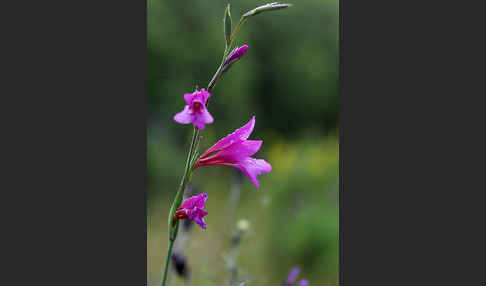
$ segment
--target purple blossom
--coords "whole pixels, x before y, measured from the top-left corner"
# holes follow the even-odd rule
[[[299,281],[299,286],[308,286],[309,282],[308,284],[308,280],[304,279],[303,279]]]
[[[294,284],[297,280],[297,278],[300,272],[300,268],[298,267],[293,267],[290,272],[284,285],[287,286],[289,286],[294,285]]]
[[[231,52],[230,57],[229,55],[225,61],[224,65],[227,65],[237,60],[243,56],[246,52],[248,50],[248,46],[247,45],[243,45],[243,46],[236,48]]]
[[[199,91],[197,90],[190,94],[184,94],[184,99],[187,103],[182,111],[178,113],[174,116],[174,120],[179,123],[183,124],[187,124],[191,123],[199,129],[202,130],[205,128],[205,124],[209,124],[213,122],[213,118],[206,108],[206,103],[210,96],[210,93],[204,90],[204,88]]]
[[[187,219],[194,220],[201,228],[206,229],[206,224],[203,218],[205,216],[209,213],[202,209],[205,207],[205,203],[209,195],[203,192],[202,194],[188,198],[184,200],[180,207],[176,210],[175,215],[175,219]]]
[[[272,168],[271,165],[262,159],[257,159],[250,157],[259,150],[263,141],[261,140],[246,140],[253,131],[255,123],[255,116],[253,116],[251,120],[246,124],[232,133],[220,140],[197,159],[194,168],[201,166],[214,165],[220,165],[231,166],[237,168],[245,174],[258,189],[259,184],[257,179],[258,175],[270,172]]]

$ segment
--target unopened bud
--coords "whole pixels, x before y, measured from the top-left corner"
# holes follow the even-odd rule
[[[223,66],[222,73],[224,73],[233,63],[237,61],[247,52],[248,48],[247,44],[242,46],[234,49],[233,50],[230,54],[226,59]]]
[[[256,8],[245,13],[242,17],[243,18],[245,18],[256,15],[263,12],[281,9],[286,8],[292,6],[292,4],[282,4],[277,2],[273,2]]]
[[[232,23],[232,21],[230,11],[230,5],[228,2],[228,4],[225,11],[224,22],[224,27],[226,41],[226,45],[229,46],[231,41]]]

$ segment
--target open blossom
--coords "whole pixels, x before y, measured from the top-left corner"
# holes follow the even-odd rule
[[[179,123],[183,124],[187,124],[191,123],[199,129],[202,130],[205,128],[205,124],[209,124],[213,122],[213,118],[206,108],[206,103],[210,96],[210,92],[209,94],[204,88],[199,91],[195,91],[191,94],[184,94],[184,99],[187,103],[182,111],[178,113],[174,116],[174,120]]]
[[[258,175],[270,172],[272,168],[271,165],[262,159],[257,159],[250,157],[259,150],[263,141],[259,140],[246,140],[253,131],[255,123],[255,115],[249,122],[243,126],[219,141],[198,158],[194,166],[195,169],[200,166],[215,165],[223,165],[235,167],[242,171],[254,184],[258,189],[259,185],[257,179]]]
[[[180,207],[176,210],[175,215],[175,219],[187,219],[194,220],[201,228],[206,229],[206,224],[203,218],[205,216],[209,213],[202,209],[205,207],[205,203],[209,195],[203,192],[202,194],[188,198],[184,200]]]

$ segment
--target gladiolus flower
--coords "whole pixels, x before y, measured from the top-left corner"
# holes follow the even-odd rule
[[[176,210],[175,215],[175,219],[187,219],[194,220],[201,228],[206,229],[206,224],[203,218],[205,216],[209,213],[202,209],[205,207],[205,203],[209,195],[203,192],[202,194],[188,198],[184,200],[180,207]]]
[[[270,172],[272,168],[271,165],[262,159],[257,159],[250,157],[259,150],[263,141],[261,140],[246,140],[253,131],[255,123],[255,115],[249,122],[243,126],[219,141],[198,158],[194,165],[194,169],[200,166],[215,165],[220,165],[231,166],[237,168],[245,174],[258,189],[259,184],[257,179],[258,175]]]
[[[184,94],[184,99],[187,103],[182,111],[178,113],[174,116],[174,120],[179,123],[183,124],[187,124],[191,123],[199,129],[202,130],[205,128],[205,124],[209,124],[213,122],[213,118],[206,108],[206,103],[210,96],[210,93],[204,90],[204,88],[199,91],[195,91],[191,94]]]

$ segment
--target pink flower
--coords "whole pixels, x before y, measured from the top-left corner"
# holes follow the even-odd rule
[[[242,171],[254,184],[258,189],[259,185],[257,179],[258,175],[270,172],[272,168],[271,165],[262,159],[257,159],[250,157],[259,150],[263,141],[259,140],[246,140],[253,131],[255,123],[255,116],[253,116],[251,120],[245,125],[235,131],[231,134],[220,140],[210,148],[201,156],[197,160],[194,166],[194,169],[200,166],[215,165],[223,165],[235,167]]]
[[[209,213],[202,209],[205,207],[205,203],[209,195],[203,192],[202,194],[188,198],[182,202],[181,206],[176,210],[175,215],[175,219],[187,219],[194,220],[201,228],[206,229],[206,224],[203,218],[205,216]]]
[[[210,96],[210,93],[204,90],[204,88],[199,91],[195,91],[191,94],[184,94],[184,98],[187,104],[182,111],[178,113],[174,116],[174,120],[179,123],[183,124],[187,124],[191,123],[199,129],[203,131],[205,124],[209,124],[213,122],[213,118],[206,108],[206,103]]]

